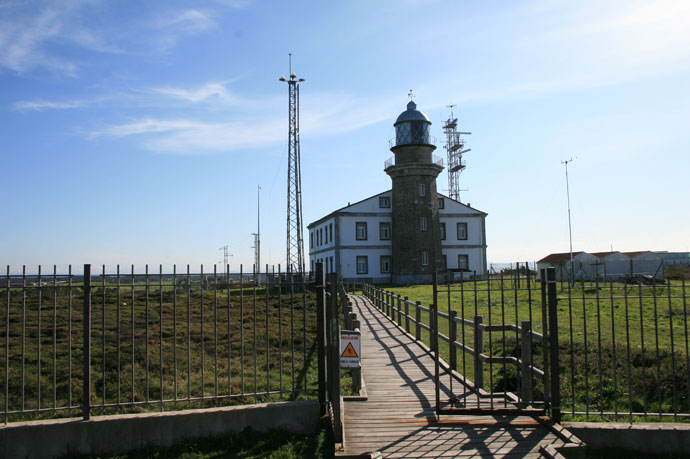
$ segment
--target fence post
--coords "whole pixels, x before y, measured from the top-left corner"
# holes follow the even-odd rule
[[[436,270],[433,273],[433,298],[434,302],[433,306],[430,310],[433,314],[434,332],[435,332],[431,338],[433,344],[435,365],[434,364],[435,384],[435,404],[437,417],[440,413],[440,366],[439,345],[438,312],[438,298],[437,293],[438,279]]]
[[[540,274],[541,303],[542,311],[542,333],[543,339],[542,344],[544,379],[544,396],[547,410],[551,404],[550,382],[549,347],[549,336],[548,331],[549,327],[548,323],[547,302],[547,285],[546,280],[547,278],[546,269],[541,269]]]
[[[551,418],[556,422],[561,422],[560,399],[559,362],[558,330],[557,289],[555,268],[547,268],[547,275],[549,322],[549,346],[551,365],[551,379],[550,383],[551,387]]]
[[[326,414],[326,355],[326,343],[325,339],[326,335],[325,293],[325,279],[323,261],[316,263],[316,275],[315,279],[317,307],[317,338],[318,360],[318,398],[320,405],[322,416]]]
[[[452,370],[457,371],[457,357],[456,348],[454,344],[457,339],[457,322],[454,320],[457,316],[457,311],[450,310],[449,313],[449,352],[450,358],[449,364]]]
[[[480,355],[484,353],[484,345],[483,330],[481,327],[483,320],[483,316],[474,316],[474,339],[475,361],[474,369],[475,385],[476,389],[482,388],[484,384],[484,365]]]
[[[401,306],[402,298],[400,294],[398,294],[397,297],[397,319],[398,325],[402,326],[402,308]]]
[[[342,442],[342,434],[340,414],[340,370],[339,345],[340,338],[337,307],[338,307],[337,282],[337,273],[330,273],[328,277],[329,299],[326,306],[327,332],[328,371],[327,380],[329,400],[333,415],[334,440],[337,444]]]
[[[420,325],[421,321],[421,301],[416,301],[415,306],[415,319],[416,325],[415,338],[418,342],[421,338],[421,329]]]
[[[82,411],[84,420],[90,420],[91,381],[91,367],[90,367],[91,353],[91,264],[84,264],[83,287],[83,383],[83,388]]]
[[[410,331],[410,327],[409,308],[409,304],[408,297],[406,296],[404,297],[405,321],[405,329],[408,334]]]
[[[532,385],[532,356],[531,341],[530,337],[531,333],[531,325],[530,321],[522,321],[521,324],[521,386],[520,397],[525,405],[529,405],[533,402]]]

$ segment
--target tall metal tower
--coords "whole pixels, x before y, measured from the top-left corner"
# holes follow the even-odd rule
[[[291,68],[291,54],[289,54],[289,80],[282,75],[279,80],[287,83],[289,90],[289,129],[288,154],[287,201],[287,247],[286,258],[287,268],[292,272],[304,273],[303,233],[302,228],[302,204],[299,133],[299,83],[306,80],[297,77]]]
[[[462,135],[471,135],[471,132],[461,132],[457,131],[458,119],[453,117],[453,108],[456,105],[448,105],[451,111],[450,117],[444,123],[442,127],[446,138],[446,143],[444,147],[447,151],[447,158],[449,197],[460,202],[460,195],[459,176],[466,166],[462,158],[463,154],[472,150],[468,149],[463,150],[465,146],[465,141]]]
[[[223,256],[221,263],[223,263],[223,272],[226,278],[227,278],[228,274],[228,265],[229,257],[232,256],[229,252],[229,247],[230,246],[226,245],[224,246],[219,248],[218,250],[222,252]]]
[[[257,273],[261,273],[260,242],[260,191],[262,187],[258,186],[257,195],[257,232],[252,234],[254,237],[254,244],[253,248],[255,253],[254,260],[255,269]]]

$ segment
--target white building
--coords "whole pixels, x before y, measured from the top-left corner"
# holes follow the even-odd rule
[[[391,149],[396,155],[396,163],[388,162],[385,167],[393,182],[392,189],[339,209],[308,225],[309,267],[313,273],[317,262],[324,262],[326,272],[335,272],[345,280],[365,280],[382,283],[404,283],[429,281],[434,270],[442,274],[447,269],[464,271],[466,276],[485,276],[487,268],[485,218],[487,214],[436,192],[435,176],[443,169],[431,156],[434,146],[429,144],[428,131],[429,119],[411,102],[396,123],[397,144]],[[402,202],[394,203],[394,195]]]
[[[657,279],[664,279],[663,262],[661,255],[649,251],[627,252],[622,253],[617,252],[599,252],[595,253],[579,252],[573,252],[573,261],[571,266],[569,253],[560,253],[550,254],[537,262],[537,268],[539,272],[543,269],[550,267],[555,267],[557,279],[562,281],[571,280],[570,272],[574,272],[573,278],[577,281],[591,281],[597,279],[601,281],[621,281],[630,276],[639,275],[651,276]]]

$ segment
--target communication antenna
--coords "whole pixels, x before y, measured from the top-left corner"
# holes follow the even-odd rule
[[[448,179],[448,187],[449,197],[460,202],[460,195],[459,176],[466,166],[463,160],[462,155],[472,150],[470,149],[464,149],[465,145],[465,141],[462,135],[471,135],[471,132],[458,132],[458,120],[453,115],[453,109],[456,105],[447,105],[450,110],[450,116],[444,123],[442,127],[446,138],[446,143],[444,147],[447,151]]]
[[[229,252],[229,247],[230,246],[226,245],[220,248],[217,250],[222,251],[222,260],[220,261],[223,265],[223,271],[226,278],[229,273],[228,274],[228,269],[229,257],[233,256]]]
[[[259,275],[261,271],[260,250],[260,191],[262,187],[258,186],[257,195],[257,232],[252,234],[254,237],[254,246],[252,247],[254,250],[254,263],[255,269]]]
[[[573,161],[572,157],[568,160],[561,161],[561,164],[565,164],[566,187],[567,193],[568,217],[569,229],[570,257],[570,264],[571,272],[570,277],[570,281],[574,286],[574,264],[573,259],[572,238],[571,215],[570,203],[569,196],[569,188],[568,167],[568,163]]]
[[[304,261],[302,219],[302,203],[299,132],[299,83],[304,82],[302,78],[298,79],[296,74],[292,72],[291,63],[291,54],[289,54],[289,80],[282,75],[279,80],[288,84],[289,94],[289,122],[288,147],[287,207],[287,232],[286,263],[290,272],[304,273]]]

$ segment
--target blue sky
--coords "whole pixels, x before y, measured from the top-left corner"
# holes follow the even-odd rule
[[[257,186],[261,185],[262,263],[285,263],[287,144],[287,87],[277,79],[288,72],[288,53],[293,53],[293,70],[306,80],[301,89],[301,142],[304,219],[308,224],[333,210],[390,188],[390,179],[383,171],[395,118],[405,108],[411,88],[419,108],[429,114],[438,143],[437,155],[444,157],[441,126],[451,103],[468,137],[467,169],[461,176],[462,200],[487,213],[488,259],[494,262],[533,261],[551,252],[568,251],[568,230],[563,159],[575,159],[569,166],[574,250],[690,250],[688,191],[690,128],[690,3],[681,1],[557,1],[507,2],[381,1],[291,2],[239,0],[235,1],[0,1],[0,265],[104,264],[213,264],[220,259],[219,247],[229,244],[233,269],[253,262]],[[445,171],[437,181],[441,192],[448,188]]]

